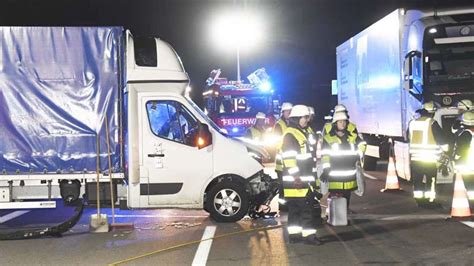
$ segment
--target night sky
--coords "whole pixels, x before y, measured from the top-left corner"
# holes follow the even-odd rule
[[[236,59],[234,53],[218,49],[210,38],[210,25],[214,16],[235,9],[250,11],[262,17],[265,22],[264,41],[253,50],[242,51],[241,60],[242,78],[246,76],[259,67],[265,67],[271,78],[276,91],[281,94],[283,100],[311,105],[316,108],[317,118],[322,118],[338,100],[330,95],[330,84],[332,79],[336,79],[335,49],[338,45],[392,11],[399,7],[460,6],[474,1],[439,1],[349,0],[291,0],[287,1],[267,0],[219,0],[208,1],[200,0],[136,0],[132,1],[118,0],[79,0],[75,1],[21,0],[1,0],[0,5],[0,25],[11,26],[39,25],[46,26],[123,26],[131,31],[135,35],[157,36],[170,43],[179,54],[190,77],[193,90],[192,97],[197,103],[201,104],[201,94],[204,82],[213,68],[221,68],[225,77],[236,79]]]

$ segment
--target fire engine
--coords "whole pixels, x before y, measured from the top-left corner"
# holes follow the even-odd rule
[[[270,79],[264,68],[260,68],[248,76],[249,83],[235,81],[231,81],[226,78],[220,77],[221,69],[213,70],[206,82],[206,87],[203,93],[205,112],[222,130],[223,132],[232,137],[243,137],[248,129],[255,124],[255,117],[258,112],[262,112],[266,114],[265,124],[269,133],[276,120],[276,115],[278,115],[279,101],[274,95],[274,91],[271,86]]]

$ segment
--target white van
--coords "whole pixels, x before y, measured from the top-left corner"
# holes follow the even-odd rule
[[[40,125],[42,117],[53,117],[47,110],[28,126],[21,124],[13,114],[15,110],[8,109],[13,129],[29,133],[22,139],[33,140],[23,143],[15,142],[9,145],[0,145],[0,153],[6,159],[0,162],[4,174],[0,176],[0,209],[56,207],[53,199],[61,197],[68,201],[74,201],[83,193],[91,192],[95,195],[94,186],[88,185],[96,181],[96,172],[92,165],[97,156],[94,141],[99,134],[102,148],[106,137],[112,139],[113,176],[119,200],[129,208],[203,208],[218,222],[231,222],[239,220],[250,212],[255,212],[260,205],[267,203],[275,196],[277,184],[269,176],[263,173],[263,166],[249,152],[265,156],[264,152],[227,137],[220,130],[196,105],[190,98],[184,96],[189,80],[178,55],[168,43],[156,38],[143,38],[136,42],[130,32],[116,27],[74,27],[15,27],[8,34],[31,37],[9,39],[21,50],[21,42],[56,42],[54,45],[43,43],[43,47],[58,46],[63,42],[61,38],[39,38],[35,35],[68,35],[71,39],[89,33],[88,38],[82,37],[82,47],[93,47],[85,52],[95,53],[97,66],[94,81],[105,88],[110,81],[100,82],[101,77],[116,73],[119,89],[115,100],[103,105],[103,110],[97,110],[94,120],[80,112],[81,106],[89,104],[75,98],[67,99],[70,95],[62,92],[57,83],[51,83],[49,89],[56,90],[53,96],[68,101],[67,105],[50,107],[60,108],[76,120],[93,121],[97,134],[78,134],[74,128],[65,130],[58,137]],[[90,62],[82,64],[77,63],[78,49],[54,50],[55,58],[63,58],[60,63],[67,66],[69,61],[74,66],[76,75],[81,67],[90,69]],[[107,153],[101,148],[100,181],[106,184],[109,179],[107,168]],[[113,110],[109,123],[109,134],[105,134],[102,126],[97,126],[97,121],[104,122],[104,110]],[[91,96],[102,93],[101,89],[87,84]],[[104,102],[114,96],[107,92],[93,101]],[[103,68],[103,62],[115,57],[110,54],[101,54],[101,50],[119,54]],[[45,134],[53,138],[62,138],[42,145]],[[24,150],[33,151],[37,156],[23,156]],[[32,85],[30,89],[34,95],[42,88]],[[52,99],[47,99],[42,104],[55,105]],[[15,90],[16,83],[12,81],[7,89]],[[64,79],[67,84],[76,84],[76,80]],[[55,79],[63,78],[65,73],[61,70]],[[65,127],[69,127],[72,121],[62,120]],[[28,83],[36,84],[40,78],[28,76],[35,79]],[[5,66],[15,60],[0,61]],[[9,79],[19,79],[15,74],[10,74]],[[82,86],[73,91],[86,91]],[[91,74],[84,70],[84,76]],[[74,146],[82,141],[82,146]],[[43,108],[34,108],[37,112]],[[59,147],[54,143],[62,143]],[[28,51],[32,57],[33,51]],[[12,129],[0,128],[7,131]]]

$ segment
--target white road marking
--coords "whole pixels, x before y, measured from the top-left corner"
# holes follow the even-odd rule
[[[474,228],[474,222],[472,221],[464,221],[460,222],[472,228]]]
[[[377,180],[378,178],[366,173],[363,174],[368,178],[373,180]]]
[[[197,266],[206,265],[208,256],[209,254],[212,243],[212,239],[209,239],[215,236],[214,235],[216,230],[216,226],[207,226],[205,230],[201,240],[205,240],[200,243],[200,244],[196,253],[194,259],[192,263],[193,266]]]
[[[206,215],[197,215],[193,216],[179,215],[139,215],[141,214],[134,215],[116,214],[115,217],[122,218],[206,218],[210,216]]]
[[[446,219],[447,215],[445,214],[429,214],[421,215],[417,214],[395,215],[390,215],[368,214],[350,214],[349,218],[357,220],[370,220],[391,221],[412,220],[442,220]]]
[[[1,217],[0,218],[0,224],[4,223],[8,221],[18,217],[31,211],[27,210],[25,211],[15,211]]]

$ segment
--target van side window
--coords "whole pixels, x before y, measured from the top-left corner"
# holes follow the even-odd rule
[[[152,67],[157,67],[157,51],[156,42],[155,38],[147,37],[135,37],[134,40],[134,48],[135,62],[137,66]]]
[[[195,138],[199,128],[199,124],[195,117],[179,103],[174,101],[148,101],[146,105],[150,126],[153,133],[159,137],[178,142],[191,146],[195,146]]]

